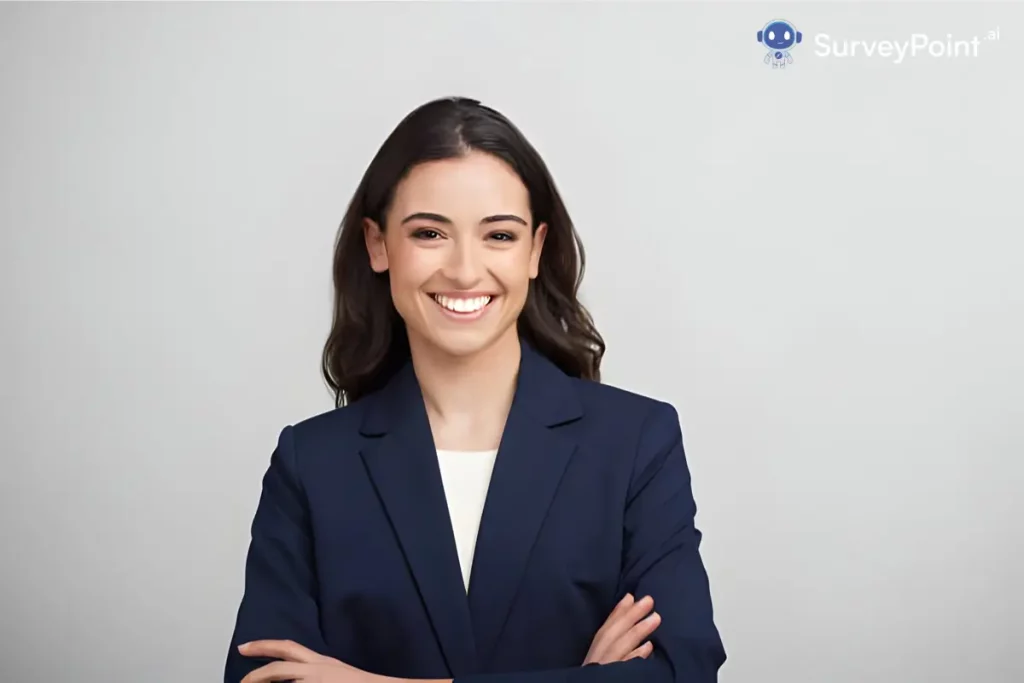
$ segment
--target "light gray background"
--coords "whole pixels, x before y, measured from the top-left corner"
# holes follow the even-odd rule
[[[399,118],[421,102],[450,93],[477,97],[509,114],[547,158],[589,249],[585,296],[609,344],[606,381],[674,402],[682,415],[718,621],[730,657],[720,680],[764,683],[1007,682],[1023,680],[1024,472],[1024,298],[1022,201],[1024,6],[1003,4],[401,5],[83,5],[0,5],[0,269],[2,408],[0,673],[5,681],[218,681],[240,594],[248,528],[279,428],[331,407],[317,364],[329,321],[329,260],[338,220],[368,161]],[[973,60],[916,59],[903,63],[815,58],[811,41],[817,31],[854,39],[907,38],[913,32],[969,37],[998,27],[1001,35]],[[774,16],[789,18],[807,36],[784,73],[765,67],[755,32]]]

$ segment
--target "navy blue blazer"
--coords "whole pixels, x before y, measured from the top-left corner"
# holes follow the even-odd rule
[[[266,471],[245,567],[245,586],[226,663],[225,683],[235,683],[267,661],[240,656],[237,645],[256,639],[287,639],[370,672],[403,678],[454,678],[456,683],[713,683],[726,656],[713,617],[708,579],[698,549],[702,534],[694,526],[695,507],[677,413],[671,405],[598,383],[571,378],[525,343],[517,386],[488,491],[466,596],[433,440],[420,389],[409,364],[382,389],[355,402],[284,429]],[[602,666],[580,667],[595,634],[623,594],[651,595],[663,621],[651,638],[655,647],[651,657]]]

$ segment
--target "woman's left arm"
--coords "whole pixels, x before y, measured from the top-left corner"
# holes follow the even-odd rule
[[[699,552],[701,533],[695,526],[696,508],[678,415],[671,405],[658,402],[642,429],[625,515],[624,588],[635,595],[651,595],[662,622],[651,638],[655,653],[644,663],[663,670],[648,680],[678,683],[714,683],[727,655],[714,620],[708,576]]]

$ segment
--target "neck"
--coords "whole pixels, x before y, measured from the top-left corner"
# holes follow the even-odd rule
[[[410,347],[415,375],[420,387],[438,448],[467,449],[484,449],[497,447],[514,396],[521,356],[521,348],[517,333],[514,328],[509,333],[486,349],[472,356],[454,357],[410,338]]]

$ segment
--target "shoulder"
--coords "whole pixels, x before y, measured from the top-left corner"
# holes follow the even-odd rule
[[[634,492],[642,490],[659,472],[680,482],[689,482],[689,472],[680,417],[674,405],[665,400],[606,384],[577,380],[578,392],[584,404],[585,415],[590,416],[591,431],[600,434],[602,442],[628,444],[630,463],[629,491]]]
[[[583,379],[572,379],[574,386],[586,413],[620,425],[634,424],[638,427],[644,427],[674,425],[678,429],[679,415],[674,405],[662,399],[616,386]]]
[[[325,441],[337,441],[339,437],[358,434],[365,411],[365,405],[363,401],[358,401],[352,404],[327,410],[307,417],[287,427],[293,432],[293,437],[305,444],[314,444]]]
[[[674,405],[665,400],[612,385],[591,381],[575,379],[573,383],[583,408],[583,418],[580,426],[589,441],[601,450],[613,452],[624,458],[629,458],[634,472],[657,469],[673,454],[683,455],[683,435],[679,414]]]
[[[279,431],[276,450],[277,458],[288,469],[302,471],[312,464],[335,460],[337,456],[353,450],[357,442],[365,410],[362,402],[356,402],[351,405],[330,409],[283,426]]]

